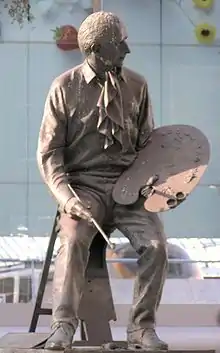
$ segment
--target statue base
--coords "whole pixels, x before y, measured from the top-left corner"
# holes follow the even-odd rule
[[[48,333],[8,333],[0,339],[0,353],[38,353],[53,352],[42,348],[45,342],[48,337]],[[152,351],[152,352],[139,349],[135,350],[127,349],[125,341],[113,341],[114,345],[110,344],[105,346],[106,347],[100,346],[88,346],[88,342],[84,341],[76,341],[71,349],[66,349],[64,353],[129,353],[137,352],[142,353],[156,353]],[[204,349],[193,350],[185,349],[181,349],[175,350],[170,350],[167,352],[178,353],[215,353],[215,350],[211,349],[210,350]],[[113,349],[109,348],[113,346]]]

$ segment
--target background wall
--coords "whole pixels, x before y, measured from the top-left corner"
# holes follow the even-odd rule
[[[116,12],[124,21],[128,29],[131,52],[126,61],[126,65],[144,75],[148,81],[157,124],[185,123],[195,125],[208,135],[212,145],[212,159],[209,169],[200,185],[186,203],[177,209],[163,216],[168,237],[219,237],[220,224],[218,218],[220,206],[219,189],[220,179],[219,156],[220,126],[219,122],[220,112],[219,100],[220,96],[220,1],[216,1],[213,10],[208,13],[194,8],[192,0],[103,0],[103,10]],[[78,50],[66,54],[55,47],[52,30],[58,25],[73,24],[77,28],[88,13],[82,8],[89,5],[89,1],[67,1],[60,5],[58,0],[31,2],[31,10],[35,18],[31,24],[25,23],[20,30],[17,23],[12,24],[4,4],[11,2],[4,0],[0,5],[1,34],[0,39],[0,76],[1,80],[0,91],[0,161],[1,165],[0,182],[0,234],[4,235],[21,233],[36,236],[46,235],[50,230],[55,209],[55,205],[42,182],[36,164],[36,153],[37,139],[46,95],[53,78],[62,72],[80,63],[82,59]],[[204,22],[217,26],[217,39],[213,45],[203,46],[197,42],[194,32],[194,26]],[[49,13],[44,12],[48,5]]]

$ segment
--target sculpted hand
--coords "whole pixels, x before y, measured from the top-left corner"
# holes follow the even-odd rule
[[[66,214],[67,213],[73,216],[75,216],[74,215],[80,218],[84,219],[88,221],[91,221],[92,215],[90,211],[79,201],[73,197],[73,198],[68,201],[65,207]]]

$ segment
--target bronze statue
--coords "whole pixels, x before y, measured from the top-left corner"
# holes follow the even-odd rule
[[[134,161],[138,153],[146,144],[154,125],[147,83],[144,77],[122,66],[125,57],[130,51],[126,42],[127,36],[125,27],[116,15],[106,12],[96,12],[87,17],[79,28],[78,41],[81,52],[85,55],[85,61],[80,65],[66,72],[54,80],[47,97],[42,124],[40,130],[37,157],[42,177],[59,204],[58,231],[61,244],[56,261],[54,279],[52,333],[46,344],[45,348],[53,350],[70,347],[78,324],[77,314],[84,282],[84,274],[88,259],[90,245],[97,232],[96,228],[89,221],[92,215],[109,234],[117,228],[127,237],[139,256],[138,264],[139,268],[135,282],[134,298],[127,330],[128,336],[128,345],[132,347],[138,345],[148,350],[168,350],[167,344],[159,339],[155,331],[155,314],[160,302],[167,266],[167,256],[166,239],[161,221],[156,213],[149,213],[144,209],[142,197],[133,205],[128,206],[116,204],[112,197],[112,191],[116,182],[120,176]],[[76,198],[68,187],[68,182],[83,202],[82,203]]]

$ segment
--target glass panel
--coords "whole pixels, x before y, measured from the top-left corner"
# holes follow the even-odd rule
[[[110,0],[103,0],[103,7],[104,11],[111,11],[115,13],[120,17],[127,27],[128,37],[129,42],[136,45],[139,44],[146,45],[146,43],[155,45],[160,43],[160,2],[153,0]]]
[[[27,226],[27,185],[13,184],[0,184],[0,198],[2,203],[2,207],[0,209],[0,236],[5,236],[18,234],[25,233]]]
[[[211,189],[208,187],[202,186],[198,186],[185,202],[176,209],[175,210],[164,213],[163,218],[165,222],[165,229],[168,237],[175,238],[216,238],[220,238],[220,225],[218,221],[217,221],[219,217],[220,201],[218,189]]]
[[[13,303],[14,285],[14,278],[10,277],[6,278],[4,278],[0,279],[0,292],[1,302],[4,303]]]
[[[32,297],[32,281],[31,277],[27,277],[29,276],[25,277],[20,277],[19,295],[19,302],[22,303],[27,303],[31,301]]]
[[[27,182],[27,118],[28,114],[27,103],[27,44],[7,43],[5,43],[0,45],[0,75],[1,79],[0,92],[1,122],[0,137],[0,161],[1,165],[0,178],[0,183]]]
[[[162,76],[162,121],[164,125],[167,124],[184,123],[185,124],[194,125],[203,131],[209,139],[211,144],[211,161],[207,171],[202,179],[202,183],[209,184],[219,184],[220,178],[220,169],[219,165],[220,153],[219,145],[220,137],[220,127],[219,123],[220,107],[217,103],[219,99],[220,81],[219,48],[179,47],[163,47]]]
[[[29,212],[29,235],[38,237],[41,236],[47,236],[51,234],[52,228],[56,213],[56,205],[55,201],[49,193],[45,184],[37,185],[30,184],[29,187],[28,208]]]

